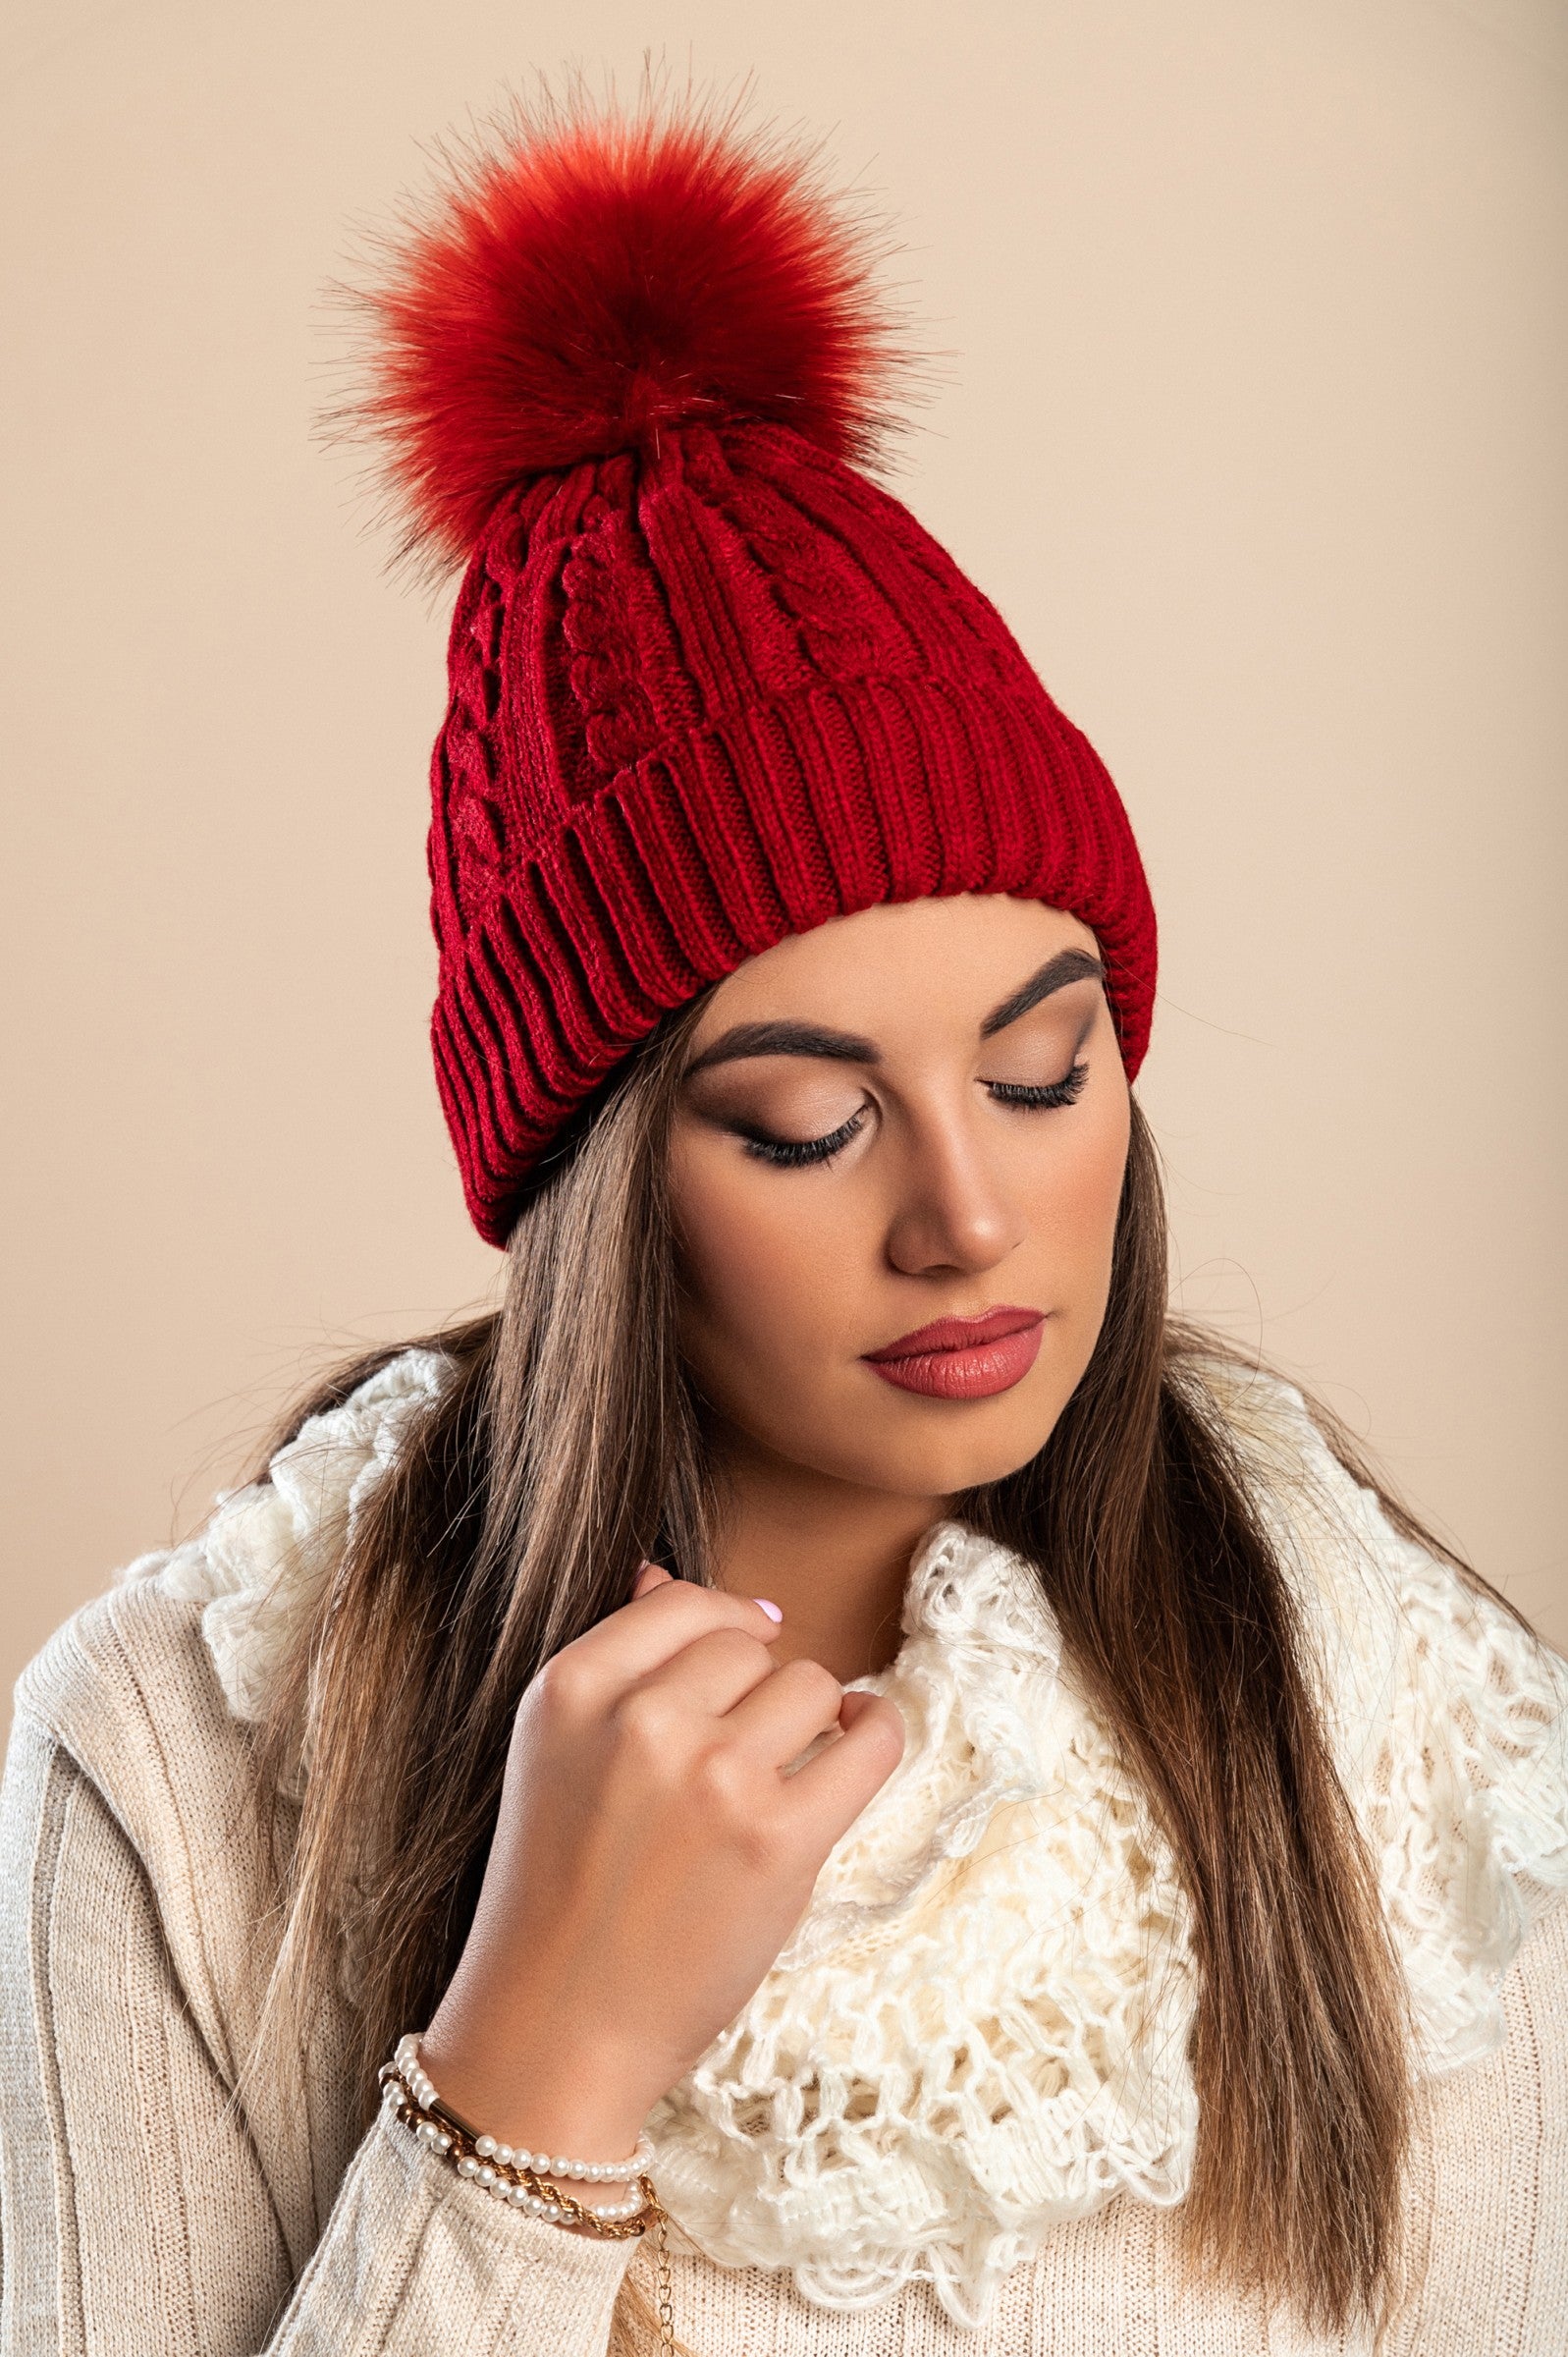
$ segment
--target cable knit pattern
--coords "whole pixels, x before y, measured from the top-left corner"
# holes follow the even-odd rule
[[[786,426],[753,419],[672,428],[656,447],[588,461],[501,499],[473,553],[451,626],[449,710],[434,750],[428,860],[441,971],[431,1028],[438,1081],[471,1214],[488,1241],[505,1242],[527,1176],[575,1110],[669,1010],[774,943],[872,905],[934,894],[1005,893],[1072,910],[1096,933],[1127,1075],[1138,1071],[1152,1022],[1157,958],[1156,916],[1126,812],[1103,760],[1050,694],[999,612],[888,491]]]
[[[1055,1624],[1028,1565],[953,1522],[932,1530],[910,1567],[900,1651],[887,1672],[859,1683],[896,1700],[910,1736],[902,1764],[830,1858],[792,1940],[743,2011],[655,2113],[659,2183],[690,2248],[723,2267],[784,2271],[806,2301],[840,2312],[880,2303],[923,2279],[958,2326],[980,2326],[1002,2279],[1057,2227],[1123,2195],[1158,2209],[1180,2201],[1190,2181],[1198,2110],[1185,2051],[1195,1993],[1183,1898],[1167,1846],[1060,1661]],[[1291,1386],[1218,1365],[1207,1370],[1293,1583],[1342,1778],[1377,1857],[1385,1906],[1408,1976],[1421,2067],[1448,2072],[1493,2050],[1504,2034],[1496,1985],[1535,1917],[1568,1885],[1568,1672],[1500,1608],[1397,1532],[1328,1451]],[[226,1497],[200,1539],[131,1567],[202,1604],[202,1629],[232,1711],[254,1717],[295,1613],[313,1610],[356,1509],[443,1375],[440,1359],[410,1350],[300,1434],[274,1461],[272,1482]]]

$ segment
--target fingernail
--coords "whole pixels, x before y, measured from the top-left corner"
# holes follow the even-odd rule
[[[782,1623],[784,1616],[782,1610],[774,1603],[766,1599],[760,1597],[752,1599],[765,1614],[776,1623]]]

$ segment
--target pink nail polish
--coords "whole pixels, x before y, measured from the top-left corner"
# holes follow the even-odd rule
[[[782,1610],[777,1605],[766,1599],[758,1597],[753,1600],[770,1618],[777,1623],[782,1623],[784,1616]]]

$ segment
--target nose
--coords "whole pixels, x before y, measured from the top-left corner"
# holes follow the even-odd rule
[[[926,1276],[946,1273],[979,1274],[998,1266],[1023,1239],[1025,1227],[1020,1210],[986,1158],[979,1140],[959,1124],[943,1124],[914,1142],[900,1196],[888,1226],[887,1248],[889,1262],[902,1274]]]

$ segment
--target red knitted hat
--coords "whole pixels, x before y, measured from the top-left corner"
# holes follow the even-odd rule
[[[437,217],[405,239],[377,292],[368,418],[384,437],[413,544],[467,566],[449,641],[450,705],[434,750],[429,863],[441,975],[432,1030],[438,1079],[472,1219],[488,1241],[504,1243],[531,1172],[611,1069],[672,1009],[783,938],[878,903],[972,892],[1031,897],[1077,914],[1098,937],[1126,1072],[1135,1075],[1147,1045],[1156,974],[1155,915],[1128,821],[1107,769],[1047,692],[998,613],[906,510],[864,472],[896,356],[871,287],[862,238],[802,161],[719,120],[645,110],[528,121],[458,173]]]

